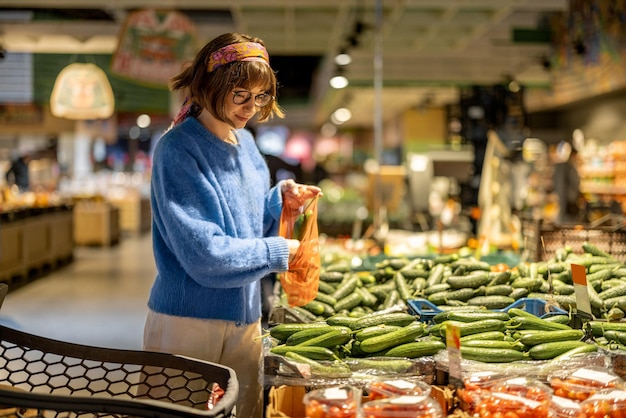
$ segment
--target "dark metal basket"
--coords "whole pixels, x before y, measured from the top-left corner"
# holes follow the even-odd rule
[[[153,352],[101,348],[75,344],[49,339],[0,326],[0,406],[8,408],[25,408],[45,411],[44,416],[133,417],[232,417],[238,394],[238,382],[234,370],[228,367],[187,357]],[[206,409],[215,382],[224,390],[223,398],[211,409]]]
[[[608,253],[619,261],[626,262],[626,224],[623,216],[608,215],[588,224],[567,224],[557,225],[537,219],[523,219],[522,224],[526,250],[530,261],[545,261],[554,256],[556,250],[569,245],[574,253],[583,253],[582,244],[588,242]]]

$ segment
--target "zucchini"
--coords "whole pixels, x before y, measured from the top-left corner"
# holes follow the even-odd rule
[[[352,332],[350,328],[346,327],[331,327],[331,330],[325,333],[303,341],[296,345],[301,346],[312,346],[321,347],[332,348],[338,345],[342,345],[348,342],[352,337]]]
[[[307,346],[288,346],[283,344],[274,347],[270,349],[271,353],[284,356],[289,352],[293,352],[314,360],[329,360],[337,357],[330,349],[325,347]]]
[[[578,347],[582,347],[589,344],[582,341],[559,341],[557,342],[547,342],[533,346],[528,352],[530,357],[535,360],[547,360],[552,359],[569,351]]]
[[[559,330],[534,333],[521,336],[520,341],[527,346],[534,346],[542,343],[563,341],[580,340],[584,337],[584,331],[577,329],[571,329],[569,330]]]
[[[431,340],[429,341],[417,341],[398,345],[384,352],[386,357],[394,357],[417,358],[434,355],[438,353],[440,350],[445,349],[445,345],[442,341]]]
[[[419,322],[415,322],[397,330],[361,341],[360,349],[367,353],[373,353],[389,349],[398,345],[414,341],[416,338],[424,334],[425,329],[425,325]]]
[[[325,322],[315,322],[313,323],[306,323],[302,324],[290,323],[285,323],[279,324],[269,329],[270,336],[278,340],[282,341],[286,341],[289,336],[299,331],[306,330],[323,328],[328,330],[329,324]]]
[[[462,358],[477,361],[488,363],[509,363],[515,361],[519,361],[524,359],[524,354],[520,351],[512,349],[475,347],[468,347],[461,345],[460,351],[461,351]]]
[[[347,325],[353,330],[358,330],[372,326],[385,324],[386,325],[390,325],[405,326],[410,324],[415,321],[415,317],[407,313],[401,312],[383,313],[379,312],[375,312],[359,318],[350,325]]]

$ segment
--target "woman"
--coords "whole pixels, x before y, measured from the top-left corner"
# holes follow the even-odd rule
[[[153,218],[153,250],[158,272],[148,300],[149,311],[144,332],[144,349],[184,355],[229,366],[235,370],[240,387],[237,405],[237,417],[261,417],[263,412],[263,392],[259,377],[259,367],[262,357],[261,324],[261,279],[271,273],[286,271],[300,243],[276,235],[285,194],[296,196],[301,203],[320,193],[320,188],[297,184],[292,180],[283,181],[271,188],[269,170],[250,133],[243,128],[256,114],[260,123],[283,114],[275,99],[277,83],[262,41],[246,35],[231,33],[216,37],[201,49],[190,66],[172,79],[171,89],[185,91],[188,96],[172,126],[159,141],[154,152],[151,191]]]

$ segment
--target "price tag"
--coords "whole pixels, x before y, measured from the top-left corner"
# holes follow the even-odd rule
[[[572,277],[574,286],[577,310],[586,313],[590,315],[592,314],[587,285],[586,270],[584,266],[575,264],[571,264]]]
[[[462,382],[461,357],[460,344],[460,329],[458,325],[448,323],[446,326],[446,343],[448,356],[449,372],[449,379],[451,383],[461,386]]]

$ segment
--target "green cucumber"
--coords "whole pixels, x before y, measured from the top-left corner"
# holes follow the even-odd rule
[[[461,343],[473,340],[497,340],[504,341],[506,334],[501,331],[488,331],[486,332],[478,333],[474,334],[470,334],[460,338]]]
[[[378,372],[377,374],[403,374],[409,372],[414,365],[412,361],[404,359],[389,359],[378,357],[380,358],[346,358],[345,361],[352,371],[361,371],[365,370],[370,371],[372,370]]]
[[[477,361],[488,363],[508,363],[516,361],[520,361],[524,359],[524,353],[520,351],[508,348],[495,348],[473,347],[468,347],[461,345],[460,351],[461,351],[462,358]]]
[[[344,280],[343,280],[332,294],[331,296],[335,298],[338,301],[343,298],[353,293],[359,283],[359,277],[355,274],[348,274]]]
[[[359,318],[348,326],[353,330],[358,330],[372,326],[385,324],[390,325],[405,326],[410,324],[416,320],[415,317],[407,313],[401,312],[383,313],[379,312],[375,312]]]
[[[377,325],[359,330],[354,334],[354,338],[359,341],[362,341],[367,339],[373,337],[386,334],[393,331],[403,328],[402,327],[393,325],[387,325],[383,324],[381,325]]]
[[[572,328],[568,325],[550,321],[545,320],[537,317],[525,316],[513,316],[510,320],[507,326],[511,329],[529,330],[542,330],[546,331],[561,330],[571,330]]]
[[[297,345],[301,347],[306,346],[313,346],[330,348],[347,343],[352,337],[352,332],[350,328],[346,327],[332,327],[329,331],[321,335],[316,336],[306,340],[302,341]]]
[[[506,328],[506,322],[496,319],[486,319],[475,321],[470,323],[454,321],[449,320],[442,323],[439,329],[439,335],[445,338],[447,325],[455,325],[459,327],[460,337],[463,337],[468,335],[492,331],[497,331],[504,332]]]
[[[295,346],[279,345],[270,349],[271,353],[284,356],[289,352],[293,352],[314,360],[328,360],[332,359],[336,357],[335,353],[328,348],[324,347],[306,346]]]
[[[314,338],[325,335],[331,331],[339,331],[344,330],[349,333],[351,333],[350,328],[345,327],[341,326],[330,326],[326,328],[316,328],[299,331],[295,333],[290,335],[285,342],[285,344],[291,346],[295,345],[299,345]],[[321,346],[329,346],[325,345],[318,345]],[[311,345],[317,345],[316,343]]]
[[[535,346],[543,343],[552,342],[565,341],[580,340],[584,337],[584,333],[582,330],[574,329],[564,330],[547,331],[525,335],[520,338],[520,342],[527,346]]]
[[[281,341],[286,341],[289,336],[299,331],[306,330],[323,328],[328,330],[329,324],[325,322],[315,322],[313,323],[285,323],[279,324],[269,329],[270,336],[277,339]]]
[[[362,341],[360,346],[361,350],[367,353],[373,353],[389,349],[398,345],[408,343],[413,341],[425,333],[425,325],[419,322],[415,322],[401,328],[379,336],[369,338]]]
[[[336,313],[343,310],[349,310],[361,304],[362,300],[362,295],[358,292],[354,292],[344,297],[339,299],[338,298],[337,302],[333,307]]]
[[[445,344],[440,341],[431,340],[429,341],[420,341],[407,343],[398,345],[384,352],[386,357],[395,357],[418,358],[437,354],[440,350],[445,349]]]
[[[489,274],[485,271],[476,271],[469,274],[462,276],[451,276],[447,278],[446,283],[448,283],[452,289],[471,288],[477,288],[481,286],[486,285],[491,281]]]
[[[547,342],[533,346],[528,352],[530,357],[535,360],[550,360],[573,349],[587,345],[588,343],[581,341],[558,341],[556,342]]]
[[[476,347],[498,349],[511,349],[519,351],[523,351],[524,345],[518,342],[512,342],[501,340],[484,340],[474,339],[472,340],[468,340],[461,342],[461,346],[468,347]]]
[[[488,309],[501,309],[506,307],[515,302],[515,299],[508,296],[494,295],[489,296],[479,296],[471,298],[466,302],[470,305],[477,306],[482,306]]]
[[[311,374],[315,376],[327,378],[346,378],[351,376],[352,372],[348,366],[345,363],[335,362],[331,365],[326,365],[300,354],[296,352],[287,352],[284,356],[299,363],[308,365],[310,366]]]
[[[490,319],[496,319],[502,321],[506,321],[510,319],[509,314],[505,312],[501,312],[484,310],[477,311],[451,311],[447,317],[448,320],[463,322],[474,322],[479,320]]]

